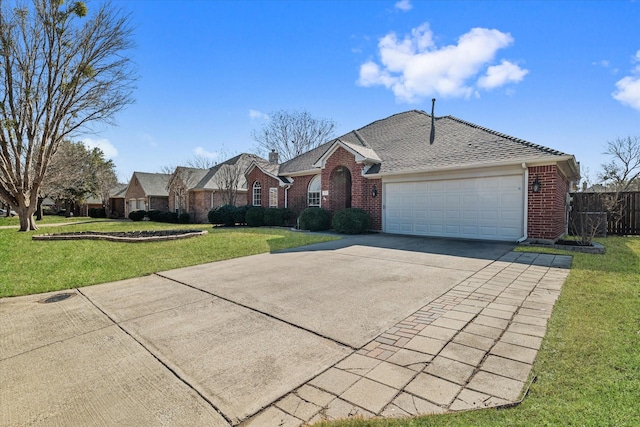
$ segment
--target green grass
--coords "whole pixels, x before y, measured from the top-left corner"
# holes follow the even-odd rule
[[[51,228],[23,234],[13,229],[0,229],[0,297],[23,295],[72,288],[142,276],[165,270],[283,249],[335,239],[334,237],[276,229],[225,228],[213,229],[208,224],[183,225],[142,222],[100,222]],[[34,241],[30,238],[36,234],[78,231],[124,231],[177,228],[209,230],[208,235],[181,240],[137,243],[127,243],[91,240],[55,241]]]
[[[381,426],[390,427],[460,426],[640,426],[640,238],[610,237],[597,242],[605,244],[606,255],[593,255],[529,248],[523,251],[568,254],[574,255],[572,268],[550,320],[546,336],[534,367],[534,373],[539,378],[531,387],[528,397],[516,408],[499,410],[491,409],[402,420],[385,419],[364,421],[354,420],[315,424],[319,426],[346,427]]]

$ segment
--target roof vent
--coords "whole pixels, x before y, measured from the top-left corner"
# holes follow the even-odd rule
[[[429,140],[431,145],[434,143],[435,137],[435,127],[434,112],[436,99],[434,97],[432,100],[431,123],[430,138]]]

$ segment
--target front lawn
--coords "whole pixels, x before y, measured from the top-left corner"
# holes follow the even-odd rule
[[[640,238],[609,237],[598,241],[606,246],[606,255],[569,253],[574,256],[572,268],[550,320],[546,336],[534,367],[537,382],[532,385],[528,396],[520,406],[510,409],[491,409],[403,420],[348,420],[332,423],[316,424],[325,427],[359,427],[370,426],[383,427],[468,426],[640,426]],[[531,252],[547,252],[568,254],[562,251],[549,251],[538,248],[525,248]]]
[[[165,224],[145,222],[100,222],[48,228],[23,234],[15,229],[0,229],[0,297],[23,295],[78,287],[147,275],[155,272],[299,246],[336,239],[334,237],[276,229],[259,228],[233,228],[213,229],[207,224],[187,225]],[[126,243],[90,240],[58,241],[32,241],[31,237],[36,234],[82,231],[127,231],[183,228],[209,230],[208,235],[181,240],[137,243]]]

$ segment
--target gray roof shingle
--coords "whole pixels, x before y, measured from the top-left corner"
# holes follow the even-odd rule
[[[159,173],[134,172],[134,175],[147,196],[153,196],[168,197],[167,184],[171,175],[167,174]]]
[[[500,162],[517,162],[535,159],[570,157],[568,154],[485,128],[452,116],[435,117],[435,142],[429,145],[429,137],[431,129],[431,116],[424,111],[411,110],[376,121],[357,130],[348,133],[338,138],[351,148],[372,159],[376,156],[380,159],[380,163],[370,168],[366,174],[387,174],[421,172],[446,168],[486,166]],[[335,139],[281,165],[280,174],[294,173],[298,171],[313,169],[312,165],[330,148]]]

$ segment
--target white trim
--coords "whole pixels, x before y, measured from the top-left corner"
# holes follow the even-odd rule
[[[342,141],[338,139],[332,145],[313,165],[314,167],[325,168],[327,159],[332,156],[339,147],[341,147],[347,151],[355,157],[355,162],[359,164],[366,163],[380,163],[381,159],[377,158],[373,158],[367,157],[356,151],[351,147]],[[367,149],[372,151],[370,148]]]

